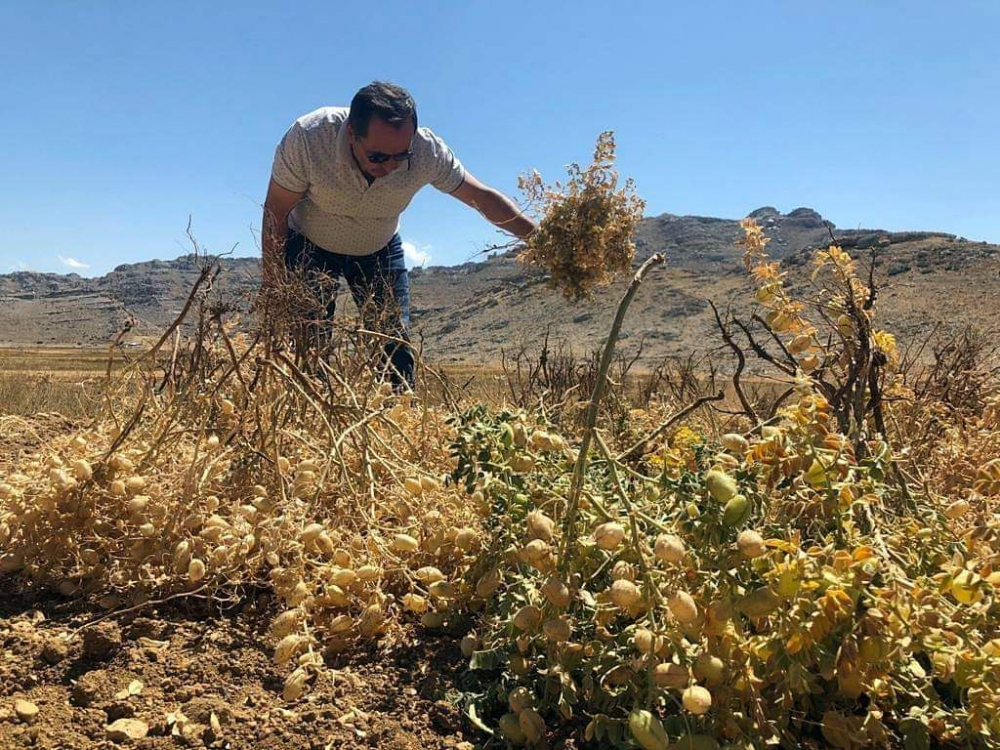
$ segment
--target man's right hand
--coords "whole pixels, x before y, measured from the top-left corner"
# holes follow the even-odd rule
[[[288,215],[305,194],[288,190],[271,179],[264,205],[262,228],[262,290],[266,293],[277,286],[284,263],[284,244],[288,229]]]

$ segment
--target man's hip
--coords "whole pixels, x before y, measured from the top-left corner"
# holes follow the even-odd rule
[[[349,255],[329,251],[312,242],[305,235],[290,229],[287,235],[285,245],[285,261],[288,268],[323,272],[333,276],[361,274],[372,278],[375,274],[406,273],[405,256],[400,235],[396,233],[384,247],[374,253],[363,255]]]

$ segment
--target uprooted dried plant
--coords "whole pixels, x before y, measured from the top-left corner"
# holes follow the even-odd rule
[[[607,284],[630,269],[635,250],[633,236],[646,204],[636,193],[631,178],[620,189],[618,175],[614,167],[615,145],[613,134],[609,131],[599,135],[591,165],[582,167],[575,163],[568,165],[568,183],[547,186],[537,171],[521,176],[518,182],[530,208],[538,217],[538,228],[526,241],[518,256],[521,262],[544,269],[550,274],[550,285],[561,290],[566,298],[574,301],[591,297],[596,286]]]

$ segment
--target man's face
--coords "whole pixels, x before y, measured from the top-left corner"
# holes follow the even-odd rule
[[[384,177],[407,162],[405,158],[392,158],[378,162],[380,156],[397,156],[401,157],[409,151],[415,132],[412,120],[403,126],[398,128],[373,115],[369,123],[367,135],[363,138],[358,138],[348,124],[350,138],[355,157],[363,170],[375,178]],[[377,161],[372,161],[373,156]]]

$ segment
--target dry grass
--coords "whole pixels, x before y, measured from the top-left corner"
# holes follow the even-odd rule
[[[102,348],[88,348],[73,346],[61,346],[59,347],[0,347],[0,372],[17,372],[95,374],[104,372],[107,360],[107,350]]]
[[[71,418],[82,418],[94,415],[98,404],[97,395],[106,364],[106,351],[69,347],[48,348],[0,348],[0,414],[27,416],[43,413],[55,412]]]

